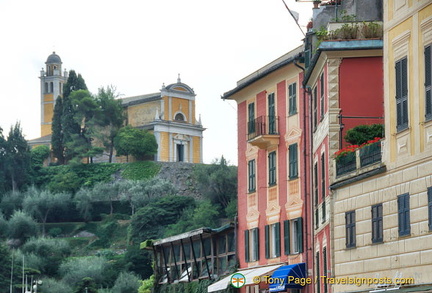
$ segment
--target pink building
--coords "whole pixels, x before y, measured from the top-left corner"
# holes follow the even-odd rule
[[[238,209],[237,250],[240,266],[238,273],[245,275],[245,284],[240,288],[240,292],[262,292],[265,288],[271,292],[287,292],[287,290],[301,290],[305,292],[311,292],[312,287],[298,284],[302,280],[306,280],[312,267],[311,241],[312,225],[312,215],[310,211],[309,189],[310,181],[305,165],[307,158],[304,150],[309,149],[305,128],[308,122],[304,115],[305,107],[302,86],[303,69],[302,46],[274,61],[239,81],[234,89],[224,94],[223,98],[235,100],[238,104]],[[213,287],[209,287],[209,293],[218,288],[217,282]]]

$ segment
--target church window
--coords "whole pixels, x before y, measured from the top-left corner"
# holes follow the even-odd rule
[[[185,119],[183,115],[184,114],[179,113],[178,112],[175,116],[174,120],[177,121],[185,121]]]

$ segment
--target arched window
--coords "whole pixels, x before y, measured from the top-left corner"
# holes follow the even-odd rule
[[[48,93],[48,84],[49,83],[45,82],[45,93]]]
[[[177,121],[185,121],[185,118],[183,114],[179,113],[178,112],[175,116],[174,120]]]

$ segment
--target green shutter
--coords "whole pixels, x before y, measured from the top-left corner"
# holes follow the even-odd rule
[[[250,252],[249,241],[250,243],[249,236],[249,230],[245,230],[244,233],[245,231],[245,262],[249,262],[250,260]]]
[[[254,260],[257,261],[259,260],[259,230],[260,229],[256,228],[252,230],[252,231],[254,235],[254,245],[255,249]]]
[[[275,253],[276,257],[279,257],[281,253],[280,254],[281,247],[280,242],[280,223],[278,222],[276,223],[275,224],[275,239],[276,243],[275,248]]]
[[[424,52],[425,56],[425,101],[426,106],[425,108],[427,121],[428,120],[432,118],[432,95],[431,91],[432,81],[432,60],[431,55],[432,51],[432,47],[431,45],[427,47],[426,47]]]
[[[301,217],[297,219],[297,238],[298,248],[298,252],[301,253],[303,252],[303,221]]]
[[[266,225],[265,228],[265,255],[266,259],[269,259],[270,257],[270,238],[269,240],[270,233],[270,229],[269,225]]]
[[[285,255],[289,255],[290,253],[290,222],[289,220],[285,220],[284,223],[284,251]]]

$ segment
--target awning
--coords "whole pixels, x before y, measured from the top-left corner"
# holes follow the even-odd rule
[[[235,273],[240,273],[244,275],[246,279],[245,285],[250,285],[255,284],[253,280],[254,277],[261,276],[268,274],[280,267],[281,267],[280,263],[279,265],[266,266],[262,267],[252,268],[254,269],[240,270]],[[232,276],[234,273],[216,282],[209,286],[207,292],[214,292],[222,290],[224,290],[230,285],[230,281]]]
[[[269,292],[278,292],[285,291],[289,288],[293,288],[300,289],[304,287],[299,284],[299,278],[307,278],[306,265],[305,263],[298,263],[300,264],[295,264],[283,266],[279,268],[271,275],[272,281],[269,286]]]

